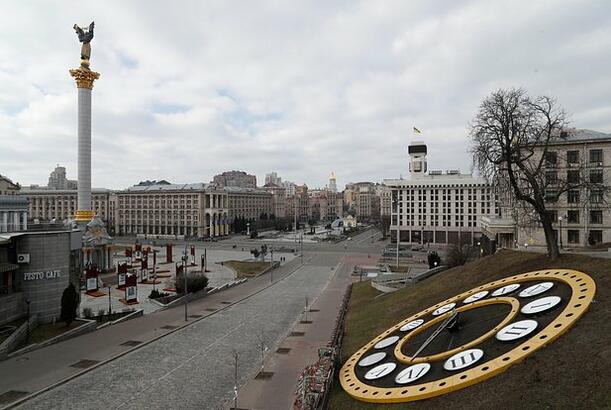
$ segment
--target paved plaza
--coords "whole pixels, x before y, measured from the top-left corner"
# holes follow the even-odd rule
[[[327,254],[307,256],[305,265],[274,285],[241,302],[89,372],[27,402],[22,408],[35,409],[60,408],[64,409],[101,408],[204,408],[209,409],[222,408],[222,404],[233,397],[234,373],[233,350],[239,351],[239,383],[242,384],[254,376],[260,367],[261,357],[259,344],[262,337],[270,352],[274,351],[278,344],[301,317],[306,299],[313,300],[327,284],[340,260],[341,254]]]
[[[135,309],[143,309],[145,315],[161,309],[162,305],[149,300],[148,296],[153,289],[174,288],[175,263],[179,262],[184,250],[184,246],[177,246],[173,248],[173,263],[167,264],[159,264],[165,261],[165,248],[151,247],[159,251],[158,258],[158,270],[170,270],[164,274],[172,277],[158,277],[158,285],[138,283],[138,304],[127,305],[120,301],[125,298],[125,291],[116,287],[116,276],[112,277],[111,295],[109,303],[108,287],[101,287],[100,291],[107,295],[96,297],[88,295],[83,291],[81,293],[82,301],[79,308],[81,312],[86,308],[90,308],[94,315],[103,310],[108,313],[109,305],[113,312]],[[240,246],[235,249],[211,249],[206,252],[207,258],[207,276],[209,280],[208,287],[219,287],[235,280],[236,276],[232,270],[220,264],[222,262],[232,260],[253,260],[250,250],[252,246]],[[189,271],[201,271],[201,256],[204,252],[204,247],[200,244],[195,244],[195,261],[197,266],[189,267]],[[281,256],[285,259],[284,263],[293,260],[295,256],[291,253],[276,253],[275,260],[279,260]],[[123,255],[116,253],[113,258],[113,264],[127,260]],[[150,262],[152,265],[152,257],[149,256]],[[267,261],[271,257],[267,256]]]

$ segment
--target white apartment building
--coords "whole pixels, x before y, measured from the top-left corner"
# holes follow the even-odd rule
[[[596,184],[600,183],[602,189],[591,189],[584,187],[569,190],[561,195],[557,202],[549,202],[546,207],[551,211],[557,242],[564,247],[582,247],[596,243],[611,242],[611,209],[609,205],[609,189],[611,174],[611,134],[581,129],[570,129],[554,140],[549,148],[545,164],[546,178],[559,178],[570,183],[574,175],[576,181],[584,179]],[[484,232],[489,239],[496,242],[496,246],[509,248],[526,245],[545,246],[545,237],[542,227],[538,224],[521,220],[515,200],[508,189],[500,197],[500,216],[492,215],[482,218]]]
[[[411,179],[407,180],[403,179],[385,180],[384,184],[391,189],[391,241],[396,242],[398,235],[400,243],[475,244],[480,240],[482,233],[481,221],[483,216],[497,215],[495,195],[485,180],[453,170],[449,171],[431,171],[427,173],[427,146],[422,142],[414,142],[407,148],[410,157],[409,170]]]

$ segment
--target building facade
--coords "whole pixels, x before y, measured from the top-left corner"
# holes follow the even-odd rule
[[[55,169],[50,174],[48,181],[47,188],[55,190],[75,190],[79,187],[76,180],[68,180],[66,176],[66,168],[57,165]]]
[[[587,181],[589,186],[576,187],[561,194],[557,201],[551,201],[552,195],[546,195],[550,200],[545,206],[552,214],[553,226],[558,243],[565,247],[582,247],[598,243],[611,242],[611,209],[609,205],[609,193],[611,173],[611,134],[581,129],[570,129],[560,138],[556,138],[548,147],[548,156],[545,160],[546,178],[559,178],[569,183],[573,175],[576,180]],[[526,222],[520,214],[520,207],[509,188],[499,191],[500,203],[500,214],[482,218],[484,232],[489,239],[494,240],[497,246],[509,248],[527,245],[546,246],[545,236],[540,223]],[[541,158],[541,151],[535,157]]]
[[[77,190],[57,190],[24,188],[17,194],[26,198],[29,202],[29,207],[28,211],[30,219],[36,219],[42,222],[55,220],[60,221],[73,218],[77,209]],[[112,192],[110,189],[92,189],[92,208],[97,216],[101,218],[109,227],[113,222],[113,216],[111,200]]]
[[[285,188],[279,185],[270,182],[265,184],[262,189],[271,194],[271,213],[277,218],[286,218],[286,207],[287,202]]]
[[[398,236],[400,243],[475,244],[481,239],[483,217],[497,214],[495,195],[490,185],[484,180],[468,174],[462,174],[457,171],[431,171],[427,174],[426,147],[425,143],[413,143],[410,147],[410,180],[399,179],[393,180],[385,180],[384,184],[391,190],[391,241],[396,242]]]
[[[214,183],[220,186],[227,187],[256,188],[256,176],[245,173],[247,172],[234,170],[224,172],[213,177],[213,183]]]
[[[270,184],[271,184],[279,186],[283,183],[280,176],[279,178],[276,172],[272,172],[265,175],[265,185]]]
[[[249,221],[258,221],[263,213],[267,218],[273,213],[272,200],[272,193],[262,189],[249,188],[229,187],[224,188],[228,198],[228,212],[229,220],[232,221],[237,217],[243,218]]]
[[[143,234],[148,235],[189,237],[196,238],[221,236],[229,234],[229,205],[227,192],[213,184],[197,183],[193,184],[167,184],[130,187],[126,190],[116,192],[115,217],[115,232],[119,235],[134,235]]]
[[[21,187],[20,185],[15,183],[10,179],[7,177],[0,174],[0,195],[14,195],[18,193],[20,191]]]

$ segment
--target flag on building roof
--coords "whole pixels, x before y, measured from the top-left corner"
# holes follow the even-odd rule
[[[413,128],[414,133],[419,134],[421,134],[421,132],[418,128],[414,127]]]

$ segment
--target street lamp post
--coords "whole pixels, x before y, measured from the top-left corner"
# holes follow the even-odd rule
[[[563,217],[561,216],[558,217],[559,225],[559,233],[560,249],[563,249],[562,234],[562,223]]]
[[[183,264],[184,286],[184,315],[185,321],[188,321],[187,294],[188,296],[187,289],[187,257],[188,259],[187,252],[187,244],[185,241],[185,248],[183,258]]]
[[[30,337],[30,305],[31,301],[30,299],[26,299],[25,301],[27,306],[27,324],[26,344],[29,343]]]
[[[112,312],[111,295],[111,287],[112,286],[108,285],[108,291],[109,309],[109,319]]]
[[[300,238],[301,257],[301,263],[303,266],[303,235],[301,235]]]

